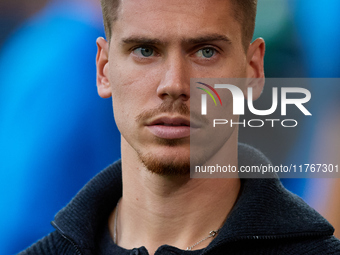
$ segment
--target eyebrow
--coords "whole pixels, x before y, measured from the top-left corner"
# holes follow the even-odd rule
[[[189,38],[185,38],[181,41],[187,44],[198,44],[215,41],[223,41],[229,43],[227,44],[231,44],[231,41],[227,36],[219,34],[207,34],[209,35],[198,36],[200,37]],[[123,38],[121,41],[122,44],[141,44],[150,45],[164,45],[167,43],[159,39],[146,37],[142,36],[130,36],[132,37]]]
[[[161,40],[153,38],[149,38],[141,36],[131,36],[133,37],[124,38],[121,40],[122,44],[142,44],[161,45],[165,43],[161,41]]]
[[[184,39],[184,42],[190,44],[197,44],[209,42],[216,41],[223,41],[229,43],[227,44],[231,44],[231,41],[227,36],[219,34],[208,34],[210,35],[206,35],[195,38],[192,38]]]

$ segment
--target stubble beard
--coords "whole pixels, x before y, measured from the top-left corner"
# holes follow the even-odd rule
[[[210,155],[210,151],[206,150],[207,149],[201,146],[202,150],[198,151],[196,148],[195,155],[190,155],[189,151],[187,156],[181,155],[183,158],[179,159],[168,157],[168,158],[158,155],[153,154],[155,153],[147,153],[145,154],[139,151],[137,151],[138,156],[143,165],[151,172],[163,176],[190,176],[190,166],[202,165],[209,159]],[[158,139],[158,143],[164,145],[162,146],[167,146],[171,149],[176,149],[176,146],[180,146],[183,142],[180,140],[172,140]]]
[[[162,176],[186,176],[190,174],[190,158],[188,159],[183,159],[178,161],[174,161],[170,159],[163,159],[154,155],[150,153],[146,154],[139,154],[139,157],[144,166],[151,172]]]
[[[185,176],[190,174],[190,155],[181,159],[176,159],[168,157],[163,157],[160,155],[156,155],[153,153],[143,153],[139,151],[137,153],[139,158],[142,163],[150,172],[163,176]],[[182,139],[172,139],[170,140],[166,139],[156,138],[156,143],[162,146],[164,146],[171,150],[175,150],[177,146],[181,146],[184,143]]]

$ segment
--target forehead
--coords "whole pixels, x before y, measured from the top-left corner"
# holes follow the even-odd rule
[[[178,38],[201,36],[205,34],[219,34],[224,35],[233,40],[237,40],[241,41],[241,26],[233,17],[233,7],[230,0],[139,0],[121,0],[116,21],[113,28],[113,37],[127,37],[135,35],[148,36],[148,35],[162,39],[167,40]]]

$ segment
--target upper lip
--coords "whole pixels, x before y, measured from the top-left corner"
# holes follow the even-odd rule
[[[188,118],[182,117],[177,117],[163,116],[153,119],[151,119],[148,123],[147,121],[147,126],[157,125],[174,126],[188,126],[194,127],[198,125],[194,125]]]

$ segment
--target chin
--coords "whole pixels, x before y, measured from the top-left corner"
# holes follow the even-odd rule
[[[147,169],[153,173],[164,176],[185,176],[190,174],[190,156],[178,158],[179,157],[162,156],[159,154],[156,155],[152,153],[147,153],[149,154],[140,154],[139,157],[141,161]]]

